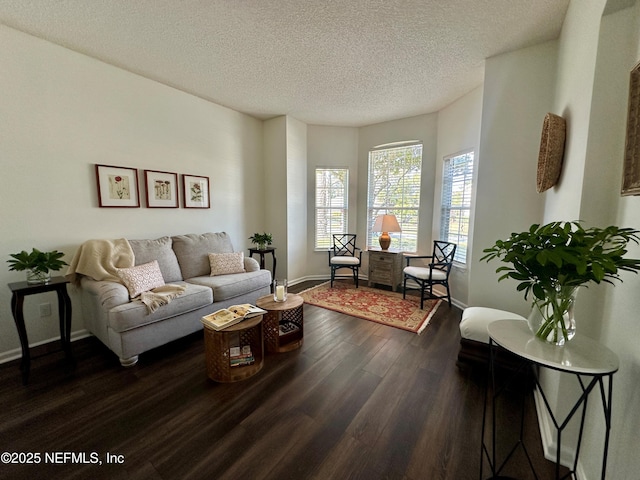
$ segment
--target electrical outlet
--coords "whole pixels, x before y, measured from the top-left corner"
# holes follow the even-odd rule
[[[40,313],[40,317],[46,317],[51,316],[51,304],[49,303],[43,303],[39,305]]]

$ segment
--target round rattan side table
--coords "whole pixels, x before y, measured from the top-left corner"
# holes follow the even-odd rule
[[[204,326],[205,359],[208,377],[217,382],[226,383],[240,381],[255,375],[262,369],[264,362],[263,316],[261,315],[243,321],[227,328],[217,331],[208,327]],[[253,359],[244,364],[234,365],[232,361],[231,348],[249,347]]]
[[[264,315],[264,326],[265,346],[267,353],[281,353],[290,351],[299,348],[303,343],[303,308],[304,300],[300,295],[288,293],[286,301],[282,302],[277,302],[273,299],[273,295],[267,295],[259,298],[256,302],[257,306],[267,311]]]

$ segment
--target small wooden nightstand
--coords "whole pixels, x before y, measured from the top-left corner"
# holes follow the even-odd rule
[[[379,284],[391,286],[393,291],[396,291],[397,287],[402,281],[402,269],[403,253],[399,251],[391,250],[368,249],[369,258],[368,273],[368,283],[370,287],[373,284]]]

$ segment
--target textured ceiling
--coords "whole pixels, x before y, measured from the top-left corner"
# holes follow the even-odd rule
[[[286,114],[310,124],[360,126],[437,111],[482,83],[484,58],[557,38],[570,0],[133,0],[0,0],[0,23],[228,107],[263,119]]]

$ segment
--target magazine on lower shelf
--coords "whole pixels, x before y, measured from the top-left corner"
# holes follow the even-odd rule
[[[296,324],[292,322],[280,322],[279,327],[279,335],[282,336],[297,332],[300,330],[300,327]]]
[[[219,310],[201,318],[202,323],[206,326],[218,331],[236,324],[246,319],[265,314],[268,312],[263,309],[250,304],[241,304],[239,305],[234,305],[224,309]]]
[[[232,347],[229,349],[230,365],[232,367],[234,367],[252,364],[256,361],[249,345],[246,345],[241,347]]]

